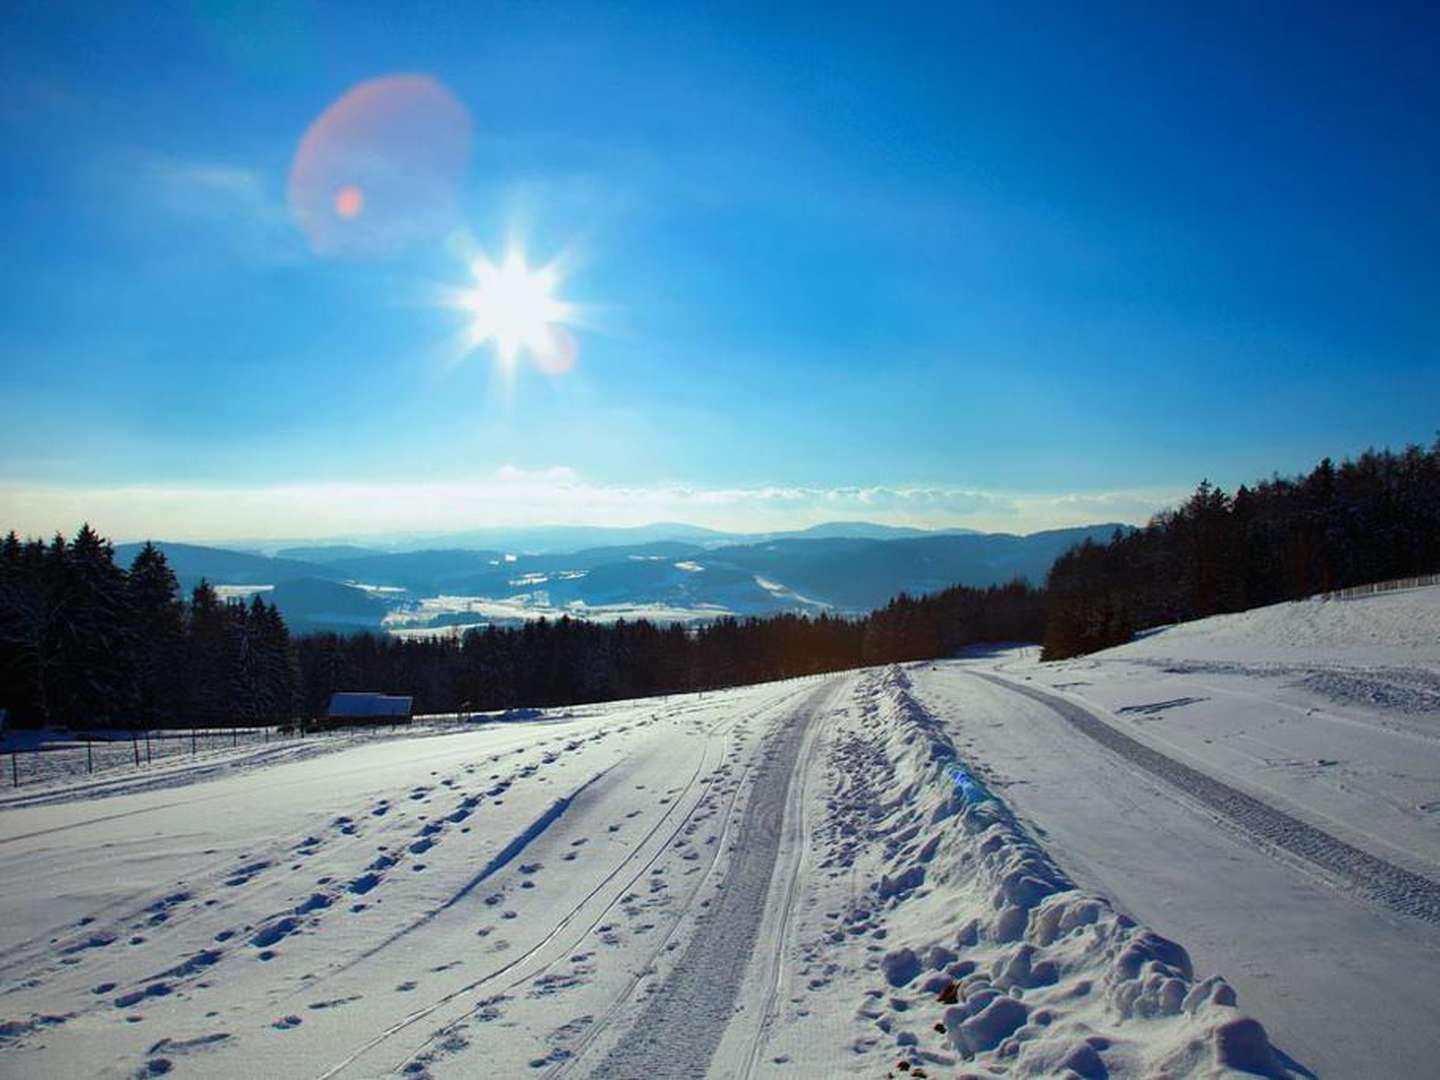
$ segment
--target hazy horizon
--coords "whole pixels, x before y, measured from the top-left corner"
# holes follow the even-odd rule
[[[937,531],[956,529],[1020,534],[1103,523],[1143,524],[1157,511],[1182,499],[1187,492],[1122,492],[1052,497],[938,489],[736,489],[711,492],[680,488],[640,490],[598,488],[573,477],[516,477],[511,475],[480,485],[398,485],[379,490],[350,486],[249,489],[12,489],[6,494],[4,527],[26,535],[71,534],[84,522],[116,541],[151,538],[195,543],[301,541],[330,541],[344,538],[455,534],[474,531],[564,528],[634,529],[661,524],[679,524],[737,534],[796,531],[840,521]]]

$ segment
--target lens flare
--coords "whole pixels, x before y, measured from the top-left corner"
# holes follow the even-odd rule
[[[363,194],[359,188],[353,185],[345,185],[336,192],[335,199],[335,211],[341,218],[352,218],[356,216],[362,211],[364,204]]]
[[[433,78],[423,75],[397,75],[368,80],[351,88],[324,111],[308,128],[296,149],[287,184],[288,207],[316,254],[327,256],[372,256],[392,254],[418,242],[443,235],[456,225],[455,198],[468,162],[472,139],[470,115],[456,97]]]

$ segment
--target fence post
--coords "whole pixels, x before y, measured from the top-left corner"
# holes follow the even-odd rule
[[[194,755],[197,751],[196,729],[192,724],[192,755]]]
[[[18,787],[18,765],[17,754],[12,751],[12,775],[14,786]]]
[[[139,747],[138,736],[132,733],[132,743],[134,751],[135,764],[138,769],[140,764]]]
[[[232,747],[238,746],[238,728],[232,728]]]
[[[148,728],[145,733],[146,749],[146,763],[149,764],[152,762],[152,754],[150,734]]]
[[[86,743],[87,753],[87,773],[93,772],[93,763],[92,744],[90,738],[87,737]]]

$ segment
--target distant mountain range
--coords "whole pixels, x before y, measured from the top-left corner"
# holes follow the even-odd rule
[[[385,554],[440,549],[499,550],[522,554],[561,554],[589,548],[627,546],[672,541],[715,547],[780,539],[863,538],[877,539],[974,534],[970,529],[927,530],[911,527],[843,521],[822,523],[801,530],[743,533],[720,531],[682,523],[657,523],[633,527],[562,526],[506,527],[444,533],[402,534],[362,537],[340,537],[322,542],[280,541],[237,541],[229,545],[231,549],[322,563],[367,554]]]
[[[443,627],[515,622],[540,615],[696,621],[731,614],[742,616],[787,611],[858,613],[882,606],[898,593],[923,594],[954,585],[988,586],[1021,577],[1039,585],[1058,556],[1085,538],[1107,540],[1120,525],[1104,524],[1028,535],[934,532],[857,523],[830,523],[795,533],[738,537],[683,525],[658,525],[637,529],[568,528],[487,531],[450,537],[452,547],[389,551],[349,544],[290,545],[267,554],[158,541],[186,591],[203,577],[235,594],[264,587],[295,632],[383,628],[418,634]],[[121,544],[116,558],[127,565],[141,545]],[[477,548],[464,543],[473,537],[508,541]]]

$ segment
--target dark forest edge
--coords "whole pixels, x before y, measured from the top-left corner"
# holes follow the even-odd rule
[[[1327,457],[1307,475],[1288,479],[1277,476],[1238,489],[1232,496],[1205,481],[1181,507],[1159,514],[1143,529],[1117,532],[1107,544],[1082,543],[1057,560],[1047,578],[1043,660],[1063,659],[1130,641],[1138,631],[1303,598],[1348,587],[1440,572],[1440,440],[1428,450],[1413,444],[1401,452],[1370,450],[1337,466]]]
[[[601,624],[566,618],[429,639],[323,633],[292,639],[278,610],[260,597],[226,602],[204,581],[185,600],[161,550],[146,544],[127,570],[115,564],[112,546],[86,525],[72,540],[22,541],[12,531],[0,545],[0,702],[21,726],[113,727],[254,725],[321,715],[333,691],[364,689],[411,694],[418,714],[561,706],[717,688],[895,662],[939,658],[984,642],[1044,641],[1044,659],[1060,659],[1119,644],[1152,627],[1440,569],[1440,444],[1368,452],[1337,467],[1327,458],[1308,475],[1240,487],[1233,497],[1204,481],[1184,505],[1156,516],[1144,529],[1118,530],[1108,543],[1085,542],[1055,561],[1043,591],[1020,581],[984,589],[958,586],[920,598],[903,595],[863,618],[793,615],[723,619],[692,629],[642,620]]]

